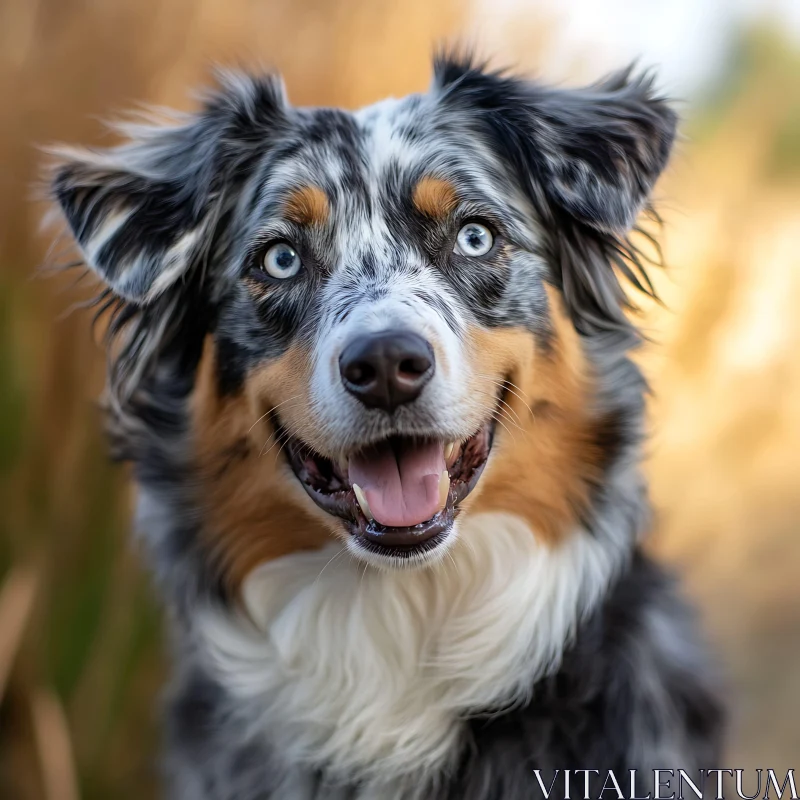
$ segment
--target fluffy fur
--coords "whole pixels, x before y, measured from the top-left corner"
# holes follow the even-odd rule
[[[668,158],[677,120],[650,80],[625,71],[583,90],[557,89],[498,73],[459,57],[441,57],[429,93],[386,101],[357,112],[292,108],[278,79],[227,74],[198,113],[167,124],[124,125],[128,143],[105,151],[62,150],[52,176],[52,192],[89,267],[106,283],[100,314],[109,314],[109,413],[115,452],[132,463],[139,488],[137,522],[169,611],[176,668],[168,705],[166,770],[170,796],[185,800],[499,798],[539,796],[533,769],[688,769],[715,765],[723,717],[706,658],[672,585],[638,549],[651,521],[640,465],[645,382],[628,354],[639,342],[620,277],[652,293],[642,259],[628,236]],[[327,469],[387,437],[424,437],[466,443],[487,425],[494,435],[484,471],[441,538],[404,560],[372,548],[308,495],[289,454],[300,443]],[[425,337],[435,357],[436,372],[418,398],[390,413],[363,405],[343,388],[337,363],[346,343],[396,327]],[[297,275],[281,281],[264,273],[263,256],[274,241],[290,241],[303,263]],[[494,233],[493,249],[473,259],[453,247],[456,233],[467,220],[478,220]]]
[[[624,557],[624,551],[601,547],[595,538],[581,532],[556,551],[540,546],[519,517],[478,513],[464,522],[459,541],[447,558],[432,569],[403,572],[365,571],[337,546],[263,565],[250,576],[244,590],[245,604],[259,630],[243,621],[239,628],[231,628],[229,618],[212,612],[203,615],[201,626],[212,670],[243,704],[257,706],[264,715],[264,729],[269,731],[268,719],[285,720],[285,725],[273,731],[275,748],[288,754],[292,763],[332,764],[339,780],[360,774],[374,781],[391,783],[412,764],[421,772],[452,764],[461,734],[459,715],[466,709],[486,709],[525,699],[535,681],[560,661],[563,649],[572,639],[579,619],[599,601]],[[347,631],[348,648],[341,648],[342,631]]]

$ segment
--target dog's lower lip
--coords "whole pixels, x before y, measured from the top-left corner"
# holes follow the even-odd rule
[[[447,506],[430,519],[413,527],[390,527],[379,525],[372,520],[363,527],[356,523],[356,535],[373,544],[383,548],[416,548],[420,545],[430,542],[434,537],[439,536],[449,530],[452,526],[455,510],[452,506]]]

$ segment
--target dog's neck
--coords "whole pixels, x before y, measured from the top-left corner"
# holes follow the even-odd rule
[[[246,581],[242,595],[250,619],[209,608],[201,614],[196,630],[213,673],[246,711],[248,729],[263,724],[263,732],[288,762],[312,764],[342,777],[375,780],[397,779],[412,770],[442,767],[460,733],[459,721],[467,711],[491,710],[526,699],[536,679],[556,667],[580,620],[597,604],[631,549],[627,535],[614,541],[579,530],[557,547],[542,544],[522,520],[509,514],[476,514],[463,521],[455,547],[438,565],[427,569],[383,572],[357,564],[338,544],[313,553],[298,553],[261,566]]]

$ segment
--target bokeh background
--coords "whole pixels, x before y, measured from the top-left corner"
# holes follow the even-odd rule
[[[438,42],[467,41],[501,65],[513,64],[554,81],[579,83],[635,57],[659,69],[662,85],[680,101],[685,133],[672,167],[659,186],[667,270],[656,277],[665,307],[647,307],[642,321],[654,341],[641,356],[654,388],[648,468],[660,522],[649,546],[680,570],[726,668],[735,721],[723,766],[797,768],[800,751],[800,300],[800,2],[796,0],[527,0],[401,0],[0,0],[0,797],[15,800],[157,797],[158,694],[164,672],[159,611],[128,535],[129,497],[124,469],[108,465],[95,400],[102,386],[102,360],[85,311],[69,309],[88,294],[71,276],[36,277],[49,242],[38,230],[43,208],[30,200],[41,159],[35,147],[49,142],[112,143],[98,120],[140,102],[192,108],[189,88],[207,81],[211,62],[280,68],[295,104],[340,104],[350,108],[428,86],[430,50]]]

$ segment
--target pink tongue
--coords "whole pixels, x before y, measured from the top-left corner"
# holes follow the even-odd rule
[[[385,442],[349,459],[349,477],[351,484],[357,484],[363,491],[375,520],[385,526],[408,527],[426,521],[435,515],[440,508],[438,487],[440,477],[445,468],[442,442],[409,443]]]

